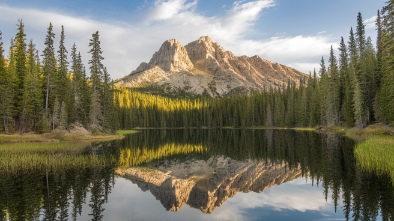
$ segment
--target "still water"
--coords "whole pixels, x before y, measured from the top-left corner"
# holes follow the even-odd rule
[[[190,220],[392,220],[394,216],[394,187],[389,176],[385,174],[377,174],[361,170],[353,155],[354,142],[343,137],[312,132],[300,132],[284,130],[144,130],[139,133],[127,136],[124,140],[101,145],[106,151],[94,151],[106,155],[110,155],[116,159],[115,163],[100,167],[90,166],[79,169],[60,169],[56,171],[28,171],[10,174],[0,172],[0,220]]]

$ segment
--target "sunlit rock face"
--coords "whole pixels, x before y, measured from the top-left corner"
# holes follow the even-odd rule
[[[252,90],[264,90],[286,86],[290,82],[294,82],[297,86],[301,80],[305,80],[306,75],[292,68],[276,63],[271,62],[256,55],[252,57],[242,56],[235,56],[231,51],[226,51],[217,43],[205,36],[184,46],[182,46],[175,38],[164,42],[158,51],[154,53],[149,63],[143,62],[129,75],[121,79],[117,84],[128,87],[139,87],[160,86],[165,90],[169,92],[180,91],[195,94],[206,94],[214,97],[223,96],[237,92],[248,92]]]
[[[145,191],[149,190],[161,203],[167,210],[174,211],[180,210],[185,204],[198,209],[205,213],[212,213],[216,207],[221,206],[227,199],[232,197],[239,192],[261,192],[266,189],[292,180],[302,176],[301,168],[290,168],[284,163],[275,164],[269,161],[265,162],[251,160],[241,161],[234,160],[226,157],[212,157],[208,160],[190,160],[180,163],[172,163],[168,162],[158,165],[149,165],[148,167],[140,168],[136,167],[124,169],[117,169],[116,173],[121,176],[129,179]]]

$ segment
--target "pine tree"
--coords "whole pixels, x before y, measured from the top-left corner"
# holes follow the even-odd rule
[[[340,86],[338,69],[337,62],[336,58],[334,54],[333,47],[331,46],[329,61],[328,73],[329,77],[327,90],[327,96],[325,102],[326,102],[325,106],[328,107],[324,110],[326,110],[326,114],[327,124],[332,126],[334,125],[338,125],[340,121]]]
[[[35,46],[31,40],[28,47],[27,58],[27,63],[26,65],[27,69],[27,73],[24,86],[24,90],[22,111],[23,115],[21,121],[23,124],[22,130],[26,131],[37,131],[41,121],[41,117],[43,113],[42,106],[43,102],[42,98],[41,81],[41,71],[39,61],[37,55],[38,52],[36,51]]]
[[[50,24],[47,33],[44,45],[46,46],[43,52],[43,61],[42,59],[43,65],[44,88],[45,104],[45,113],[48,119],[49,119],[50,110],[52,109],[53,104],[55,97],[53,94],[55,84],[56,80],[56,73],[57,73],[55,53],[54,45],[54,41],[55,35],[53,31],[53,27],[51,23]]]
[[[92,57],[90,61],[89,59],[91,77],[90,77],[92,84],[92,92],[90,110],[90,125],[92,129],[102,129],[103,124],[102,119],[103,121],[102,96],[103,91],[102,88],[102,82],[104,73],[103,72],[103,66],[102,62],[103,58],[102,56],[102,52],[99,39],[99,31],[93,34],[89,44],[91,48],[89,52]]]
[[[353,126],[354,124],[354,118],[353,99],[354,89],[352,86],[349,68],[349,60],[348,51],[344,41],[343,37],[341,37],[341,41],[339,49],[340,53],[339,58],[339,70],[341,82],[341,103],[342,107],[341,111],[343,119],[343,123],[347,126]]]
[[[26,44],[25,39],[26,41],[24,30],[24,25],[22,21],[23,20],[19,20],[18,29],[18,31],[15,37],[15,69],[17,78],[17,82],[15,91],[16,91],[15,103],[17,114],[17,121],[20,127],[20,120],[22,116],[23,95],[24,93],[24,86],[26,74]]]
[[[382,41],[382,23],[379,9],[377,13],[376,25],[377,35],[376,46],[377,50],[376,55],[376,68],[375,72],[376,84],[377,88],[380,88],[382,79],[382,52],[383,48]]]
[[[106,68],[104,68],[104,74],[103,91],[102,102],[103,122],[103,129],[112,131],[113,132],[116,130],[117,120],[114,113],[115,111],[114,105],[113,98],[114,97],[111,84],[111,80]]]
[[[82,73],[83,78],[83,82],[81,90],[82,97],[81,100],[81,113],[80,117],[81,121],[84,126],[88,126],[90,121],[91,100],[92,94],[92,93],[88,84],[88,79],[86,75],[86,72],[85,67],[82,67],[83,72]],[[79,53],[78,57],[78,61],[81,65],[82,64],[81,57],[80,53]]]
[[[322,57],[320,64],[320,72],[319,70],[320,77],[319,88],[320,88],[319,92],[321,93],[319,94],[320,100],[320,111],[321,109],[320,116],[320,121],[321,125],[327,125],[328,122],[327,119],[326,111],[328,107],[327,108],[328,93],[330,93],[329,90],[329,80],[325,64],[324,58]]]
[[[58,55],[57,59],[58,63],[58,70],[56,82],[56,95],[59,99],[59,103],[61,103],[65,101],[68,95],[67,93],[69,90],[69,86],[68,81],[69,83],[68,74],[68,68],[67,53],[67,49],[66,49],[64,44],[65,40],[64,30],[64,26],[62,26],[59,45],[59,50],[57,51]]]
[[[0,99],[0,114],[1,124],[0,128],[6,133],[10,133],[10,125],[13,119],[12,117],[13,103],[13,79],[6,67],[5,60],[3,53],[4,53],[2,38],[2,34],[0,30]],[[11,45],[11,50],[12,48],[12,43]],[[12,53],[12,50],[9,52]]]
[[[382,22],[381,27],[382,29],[380,35],[381,46],[380,50],[382,62],[382,78],[381,87],[379,93],[379,110],[381,111],[382,119],[387,124],[394,123],[394,71],[394,21],[394,1],[388,1],[382,10]]]
[[[62,125],[67,128],[69,123],[73,123],[75,119],[75,97],[74,92],[71,87],[71,81],[68,72],[67,50],[64,45],[65,41],[64,26],[62,26],[59,45],[58,56],[58,70],[56,86],[56,94],[59,100],[59,103],[65,103],[67,115],[67,121],[66,125]]]
[[[362,17],[361,13],[359,12],[357,16],[357,26],[355,38],[358,50],[358,54],[361,56],[362,53],[364,52],[366,43],[365,30],[365,26]]]
[[[71,70],[72,68],[72,89],[74,94],[75,100],[76,121],[81,122],[82,122],[82,114],[83,116],[82,109],[82,95],[83,97],[82,90],[84,82],[82,71],[82,66],[81,62],[78,58],[77,49],[75,43],[74,43],[72,47],[71,53],[72,63]]]
[[[310,105],[309,109],[310,111],[309,122],[309,126],[316,126],[320,124],[320,110],[321,112],[320,105],[320,94],[321,96],[320,88],[318,83],[318,79],[317,75],[316,70],[314,70],[312,79],[308,80],[308,84],[307,88],[308,92],[310,95]]]

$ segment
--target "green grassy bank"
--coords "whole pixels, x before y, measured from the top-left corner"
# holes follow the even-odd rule
[[[356,157],[358,161],[364,169],[371,171],[383,172],[384,173],[389,173],[391,177],[394,185],[394,128],[383,125],[378,124],[376,125],[372,125],[366,128],[362,129],[350,129],[346,130],[345,135],[357,141],[357,145],[354,151]]]
[[[14,172],[32,170],[44,170],[42,169],[54,170],[62,168],[85,168],[91,166],[104,166],[113,163],[116,159],[112,159],[111,156],[101,155],[96,155],[94,150],[90,147],[92,143],[122,139],[125,134],[135,133],[137,131],[118,131],[114,134],[98,134],[94,135],[88,134],[80,134],[60,133],[44,134],[0,135],[0,171],[5,172]]]

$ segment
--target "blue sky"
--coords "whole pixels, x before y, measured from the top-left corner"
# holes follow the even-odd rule
[[[220,44],[224,49],[232,51],[237,56],[245,55],[252,56],[256,54],[266,59],[293,67],[307,73],[314,68],[318,69],[321,56],[327,56],[331,45],[337,48],[341,35],[347,40],[350,27],[355,27],[357,14],[361,12],[366,25],[367,36],[371,36],[374,42],[376,37],[374,22],[378,9],[382,8],[386,0],[246,0],[242,1],[226,0],[139,0],[127,1],[115,0],[111,1],[99,0],[70,0],[66,1],[54,0],[0,0],[0,29],[3,33],[3,41],[7,51],[10,39],[16,34],[16,23],[21,17],[24,21],[28,40],[33,39],[38,49],[42,50],[47,27],[51,21],[55,28],[56,36],[60,35],[60,26],[65,25],[66,45],[69,49],[74,42],[82,53],[85,64],[89,60],[88,45],[91,34],[97,30],[100,31],[104,62],[114,80],[128,74],[137,67],[139,63],[149,60],[153,54],[165,40],[175,38],[185,45],[201,36],[207,35]]]

